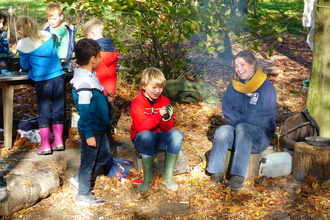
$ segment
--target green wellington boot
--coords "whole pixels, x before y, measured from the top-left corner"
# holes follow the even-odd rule
[[[178,188],[178,184],[174,181],[173,177],[173,173],[174,169],[178,156],[178,155],[173,154],[166,152],[165,157],[164,177],[164,181],[168,189],[173,190],[177,190]]]
[[[152,180],[153,172],[153,166],[154,158],[153,156],[151,157],[142,157],[142,162],[144,173],[143,184],[138,187],[137,191],[142,192],[147,192],[149,187],[150,181]]]

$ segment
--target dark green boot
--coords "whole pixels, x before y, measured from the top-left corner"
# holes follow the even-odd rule
[[[167,188],[173,190],[177,190],[178,188],[178,184],[174,181],[173,177],[173,173],[174,169],[178,156],[178,155],[173,154],[166,152],[165,157],[164,177],[164,181],[166,184]]]
[[[149,185],[153,175],[153,166],[154,158],[153,156],[151,157],[142,157],[142,162],[144,174],[143,183],[138,187],[137,191],[142,192],[147,192],[149,187]]]

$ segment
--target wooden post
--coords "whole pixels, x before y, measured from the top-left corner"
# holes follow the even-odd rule
[[[313,146],[308,144],[304,142],[297,142],[295,145],[293,159],[293,174],[294,178],[298,181],[305,181],[305,175],[315,177],[319,181],[325,181],[330,179],[330,146]]]
[[[24,16],[27,16],[27,4],[25,2],[24,7]]]
[[[12,21],[13,19],[13,14],[14,10],[13,10],[12,6],[10,6],[8,12],[9,14],[8,25],[7,38],[9,42],[11,35],[12,22],[13,23]]]

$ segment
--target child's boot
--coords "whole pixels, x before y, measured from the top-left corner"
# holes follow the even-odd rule
[[[57,151],[64,150],[63,138],[62,138],[64,126],[63,124],[53,124],[52,127],[54,136],[54,140],[51,146],[52,150]]]
[[[178,188],[178,184],[174,181],[173,176],[174,169],[178,156],[178,155],[173,154],[166,152],[165,157],[164,177],[164,181],[168,189],[175,190],[179,189]]]
[[[39,130],[41,141],[41,146],[37,149],[37,153],[38,155],[42,155],[51,154],[52,152],[49,140],[50,138],[50,128],[48,127],[42,127],[44,128],[40,128]]]
[[[142,157],[142,163],[143,167],[144,175],[143,183],[138,187],[137,191],[142,192],[147,192],[149,187],[150,182],[152,178],[153,172],[153,167],[154,157],[152,156],[150,157]]]

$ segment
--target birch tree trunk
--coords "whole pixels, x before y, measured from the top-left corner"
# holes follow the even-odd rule
[[[317,4],[316,17],[316,21],[315,38],[314,45],[313,64],[312,71],[310,77],[310,81],[308,93],[307,104],[307,108],[318,124],[320,128],[320,135],[326,137],[330,137],[330,69],[330,50],[328,46],[327,46],[330,41],[330,0],[319,0]]]

